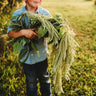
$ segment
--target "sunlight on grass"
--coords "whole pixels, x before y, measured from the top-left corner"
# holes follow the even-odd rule
[[[96,96],[96,6],[95,6],[93,1],[81,0],[42,0],[42,7],[48,9],[52,16],[58,13],[62,14],[64,18],[65,18],[70,22],[69,24],[76,34],[75,38],[77,42],[78,42],[80,46],[77,50],[77,52],[74,63],[72,64],[70,72],[72,76],[70,77],[71,81],[66,81],[63,77],[63,88],[65,93],[62,95],[60,96]],[[1,94],[0,96],[25,96],[26,93],[25,88],[26,88],[25,83],[25,77],[22,69],[22,65],[18,62],[17,58],[11,53],[6,55],[6,51],[3,55],[3,57],[0,57],[0,79],[1,83],[0,88]],[[3,18],[0,20],[0,24],[1,28],[0,31],[3,30],[2,33],[6,33],[6,32],[8,25],[7,23],[12,15],[12,14],[16,9],[20,8],[24,5],[24,1],[21,5],[14,9],[12,9],[11,13],[7,15],[2,15],[0,18]],[[52,81],[53,79],[51,74],[52,62],[52,58],[50,53],[49,60],[49,67],[48,69],[50,73],[50,80]],[[54,87],[52,83],[51,86],[53,95],[51,96],[56,96],[54,92]],[[49,46],[49,52],[51,52],[51,46]],[[40,95],[40,91],[38,94]]]

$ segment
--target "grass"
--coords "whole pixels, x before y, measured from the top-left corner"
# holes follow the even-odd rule
[[[49,0],[46,2],[48,3],[44,2],[42,6],[47,9],[48,9],[51,14],[54,15],[58,13],[61,13],[65,19],[66,18],[70,23],[70,26],[74,31],[76,33],[76,37],[75,38],[79,44],[80,46],[80,48],[78,48],[76,57],[74,63],[72,64],[70,72],[72,76],[70,81],[65,81],[67,80],[63,79],[63,87],[65,92],[64,96],[95,96],[96,94],[96,59],[96,6],[92,5],[94,4],[93,1],[88,1],[78,0],[67,0],[69,1],[61,0],[53,0],[52,2]]]
[[[66,81],[63,77],[63,88],[65,93],[62,95],[60,96],[96,96],[96,6],[94,6],[94,2],[93,1],[79,0],[43,0],[42,7],[48,9],[52,16],[58,13],[62,14],[62,16],[68,20],[71,28],[73,29],[76,34],[75,38],[77,42],[78,42],[80,46],[77,50],[77,52],[74,63],[72,64],[71,69],[70,71],[71,75],[70,81]],[[23,94],[26,94],[25,87],[25,78],[22,70],[22,66],[12,54],[5,56],[7,55],[3,55],[3,59],[0,59],[0,82],[1,82],[0,86],[1,96],[26,96]],[[49,67],[48,69],[51,74],[51,67],[52,63],[51,56],[49,58]],[[4,31],[5,33],[8,25],[4,24],[2,24],[2,27]],[[51,84],[52,92],[53,92],[53,96],[56,96],[54,92],[54,88],[53,84]],[[3,18],[2,22],[5,22],[7,17]],[[52,82],[52,77],[50,73],[50,79]],[[11,14],[8,16],[11,17]],[[50,47],[49,50],[50,51],[51,51]],[[40,94],[39,90],[38,91]],[[1,19],[0,21],[1,23]],[[23,89],[22,87],[23,85]]]

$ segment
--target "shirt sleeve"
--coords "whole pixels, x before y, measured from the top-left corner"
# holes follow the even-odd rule
[[[48,10],[47,12],[46,10],[45,15],[47,16],[51,16],[51,15]]]
[[[14,29],[12,27],[11,29],[8,25],[7,34],[12,30]],[[13,17],[14,16],[18,16],[15,11],[12,16]],[[16,21],[18,19],[13,19],[13,21]]]
[[[50,12],[49,11],[45,9],[44,11],[43,9],[43,15],[47,16],[51,16]]]

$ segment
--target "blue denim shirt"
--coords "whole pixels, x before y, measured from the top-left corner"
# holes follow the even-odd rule
[[[24,63],[29,64],[34,64],[38,62],[40,62],[46,59],[49,54],[47,46],[47,43],[46,38],[43,38],[39,39],[37,44],[36,45],[39,51],[39,55],[40,55],[39,57],[38,54],[33,50],[31,50],[27,59]],[[41,14],[46,16],[50,16],[50,12],[49,14],[48,10],[45,9],[40,6],[39,6],[36,11],[36,14]],[[13,16],[18,16],[24,12],[27,11],[25,7],[24,5],[24,7],[20,9],[15,11],[13,14]],[[7,34],[12,30],[14,29],[8,27]],[[25,56],[25,57],[21,59],[20,61],[21,63],[24,59],[25,58],[26,58],[27,52]],[[26,26],[28,26],[28,21],[26,18],[26,23],[27,21],[26,25],[27,24]],[[22,46],[21,50],[22,49],[27,47],[26,46]]]

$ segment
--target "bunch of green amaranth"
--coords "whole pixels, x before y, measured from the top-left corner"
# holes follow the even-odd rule
[[[49,39],[49,43],[53,43],[52,44],[54,48],[52,49],[53,51],[52,55],[53,53],[54,64],[52,70],[54,80],[53,81],[55,82],[53,82],[55,86],[55,91],[58,95],[59,94],[63,93],[62,82],[62,76],[64,76],[68,81],[70,74],[69,72],[70,68],[70,67],[74,59],[75,54],[75,50],[76,46],[78,46],[77,42],[74,39],[74,33],[64,21],[64,19],[57,15],[53,17],[40,15],[41,14],[33,14],[29,12],[25,11],[27,12],[22,13],[21,15],[17,17],[13,17],[10,22],[9,25],[10,28],[14,28],[12,29],[16,32],[22,29],[26,29],[37,28],[39,27],[38,37],[34,39],[29,39],[25,37],[20,37],[16,39],[13,40],[13,48],[15,53],[18,53],[20,50],[22,46],[27,46],[27,49],[23,49],[20,54],[19,59],[23,58],[26,53],[28,53],[29,54],[30,50],[35,50],[38,54],[38,50],[35,44],[36,44],[36,39],[40,39],[41,38],[45,35],[48,34]],[[26,18],[28,18],[29,26],[26,26]],[[27,60],[28,56],[28,55],[27,55],[25,60],[22,62],[25,62]],[[13,20],[16,19],[15,21]]]

